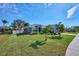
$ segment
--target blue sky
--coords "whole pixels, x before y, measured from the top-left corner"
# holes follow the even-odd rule
[[[37,3],[33,4],[35,3],[30,3],[26,4],[28,3],[24,3],[14,4],[16,3],[12,4],[10,4],[6,3],[8,4],[2,3],[4,4],[0,4],[0,25],[2,25],[1,19],[2,20],[3,19],[7,19],[5,20],[9,21],[7,25],[10,25],[11,24],[13,20],[17,19],[21,19],[31,24],[40,24],[44,25],[51,24],[55,24],[59,22],[61,22],[66,26],[78,26],[79,24],[79,4],[75,3],[76,4],[71,3],[67,4],[69,3],[61,4],[63,3],[56,4],[58,3],[38,3],[40,4]]]

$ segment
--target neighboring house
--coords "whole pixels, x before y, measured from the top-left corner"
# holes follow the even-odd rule
[[[25,28],[23,32],[25,34],[32,34],[32,28],[30,27],[26,28]]]
[[[22,29],[15,29],[11,32],[14,34],[22,34],[24,30]]]
[[[64,32],[77,32],[73,29],[65,29]]]
[[[52,25],[51,32],[55,34],[58,34],[59,32],[59,30],[57,24],[53,24],[55,25]]]
[[[29,27],[21,29],[18,29],[14,28],[13,33],[14,34],[27,34],[38,33],[42,31],[42,25],[37,24],[33,24],[35,25],[32,25]]]
[[[66,27],[64,31],[65,32],[75,32],[77,31],[73,28],[75,27]]]
[[[0,32],[7,32],[10,27],[6,26],[0,26]]]
[[[13,34],[32,34],[32,29],[33,28],[29,27],[28,28],[16,29],[13,30]]]
[[[42,31],[42,25],[38,24],[35,24],[31,26],[32,28],[32,32],[38,33]]]

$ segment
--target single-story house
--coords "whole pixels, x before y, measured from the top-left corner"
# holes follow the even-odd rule
[[[27,34],[38,33],[42,31],[42,25],[36,24],[32,25],[30,27],[19,29],[15,28],[12,32],[14,33],[12,34]]]
[[[22,29],[24,28],[21,29],[15,29],[13,30],[13,34],[32,34],[32,28],[30,27],[26,28]]]
[[[59,30],[57,24],[53,24],[55,25],[52,25],[51,32],[55,34],[58,34],[59,32]]]
[[[72,29],[65,29],[64,32],[76,32],[76,30]]]
[[[32,27],[32,32],[34,32],[38,33],[42,31],[42,25],[38,24],[34,24],[30,27]]]
[[[11,28],[8,26],[0,26],[0,32],[6,32],[9,31],[7,30]]]

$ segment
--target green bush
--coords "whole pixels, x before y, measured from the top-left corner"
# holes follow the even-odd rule
[[[62,39],[63,37],[58,35],[54,35],[53,37],[52,35],[52,39]]]

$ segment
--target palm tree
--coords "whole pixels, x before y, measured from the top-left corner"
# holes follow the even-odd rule
[[[6,20],[2,20],[3,26],[3,30],[5,31],[6,22],[7,23],[9,22]]]
[[[4,27],[7,22],[8,24],[8,21],[6,20],[2,20],[3,25]]]

